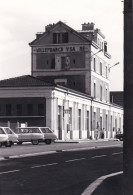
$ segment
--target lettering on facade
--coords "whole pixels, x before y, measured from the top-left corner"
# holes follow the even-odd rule
[[[33,48],[33,53],[52,53],[67,52],[83,52],[84,50],[84,46],[66,46],[68,47],[62,46],[64,47],[43,47]]]

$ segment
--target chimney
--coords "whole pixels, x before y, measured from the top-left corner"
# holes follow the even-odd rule
[[[36,39],[40,38],[41,37],[43,33],[42,32],[38,32],[36,35]]]
[[[52,23],[54,24],[50,24],[46,26],[45,27],[45,32],[47,32],[56,24]]]
[[[82,25],[82,29],[83,31],[88,30],[94,30],[94,25],[96,24],[92,23],[85,23],[83,24]]]

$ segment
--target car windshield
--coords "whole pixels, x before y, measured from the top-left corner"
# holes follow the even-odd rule
[[[0,129],[0,134],[5,134],[4,130],[1,128]]]
[[[48,128],[41,128],[42,132],[45,133],[52,133],[52,131]]]
[[[7,134],[13,134],[13,133],[10,128],[6,127],[8,128],[4,128]]]

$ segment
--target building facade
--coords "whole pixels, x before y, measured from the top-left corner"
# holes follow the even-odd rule
[[[13,127],[25,124],[29,126],[49,126],[56,134],[60,140],[73,139],[87,139],[110,138],[115,137],[116,133],[123,131],[123,107],[116,105],[110,104],[109,81],[109,61],[111,56],[107,51],[107,41],[105,41],[105,37],[99,29],[94,29],[94,23],[82,24],[82,31],[76,31],[60,21],[59,23],[45,26],[45,33],[37,33],[35,40],[30,43],[31,49],[31,56],[32,62],[31,64],[32,76],[24,76],[0,81],[0,125],[4,125],[7,124]]]

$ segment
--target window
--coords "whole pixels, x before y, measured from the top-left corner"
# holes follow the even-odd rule
[[[42,133],[52,133],[52,131],[48,128],[41,128]]]
[[[100,99],[102,102],[102,86],[100,86]]]
[[[0,130],[0,134],[5,134],[5,133],[1,127]]]
[[[21,116],[22,114],[22,104],[17,104],[17,116]]]
[[[96,71],[96,59],[94,57],[94,62],[93,60],[94,66],[94,71]]]
[[[27,107],[27,112],[28,116],[34,115],[33,114],[33,104],[28,104]]]
[[[67,86],[67,79],[56,79],[54,80],[55,84],[57,84],[63,86]]]
[[[93,115],[93,127],[95,131],[96,128],[96,112],[94,112]]]
[[[105,129],[107,132],[108,128],[108,115],[106,115],[106,129]]]
[[[51,63],[51,69],[55,69],[55,58],[52,58]]]
[[[44,114],[44,105],[42,104],[38,104],[38,114],[39,116],[43,116]]]
[[[86,129],[89,130],[89,111],[87,111],[86,114]]]
[[[94,98],[96,98],[96,84],[94,82]]]
[[[78,109],[78,129],[81,130],[81,109]]]
[[[68,33],[66,32],[64,33],[53,33],[53,43],[68,43]]]
[[[99,39],[98,37],[97,41],[98,47],[99,45]]]
[[[72,108],[69,108],[69,124],[72,124]]]
[[[100,61],[100,75],[102,75],[102,63]]]
[[[115,131],[117,131],[117,118],[115,116]]]
[[[28,133],[41,133],[39,129],[37,128],[29,128],[28,131]]]
[[[106,87],[106,103],[108,100],[108,91]]]
[[[66,60],[64,59],[67,57],[62,56],[61,59],[61,69],[65,69],[66,64]]]
[[[104,42],[104,51],[107,52],[107,42]]]
[[[6,104],[6,116],[11,116],[11,104]]]
[[[70,68],[70,57],[68,56],[61,56],[61,69],[65,69],[66,70]]]
[[[5,128],[6,133],[9,134],[13,134],[13,132],[9,129],[11,128]]]
[[[106,78],[108,78],[108,70],[106,65]]]

